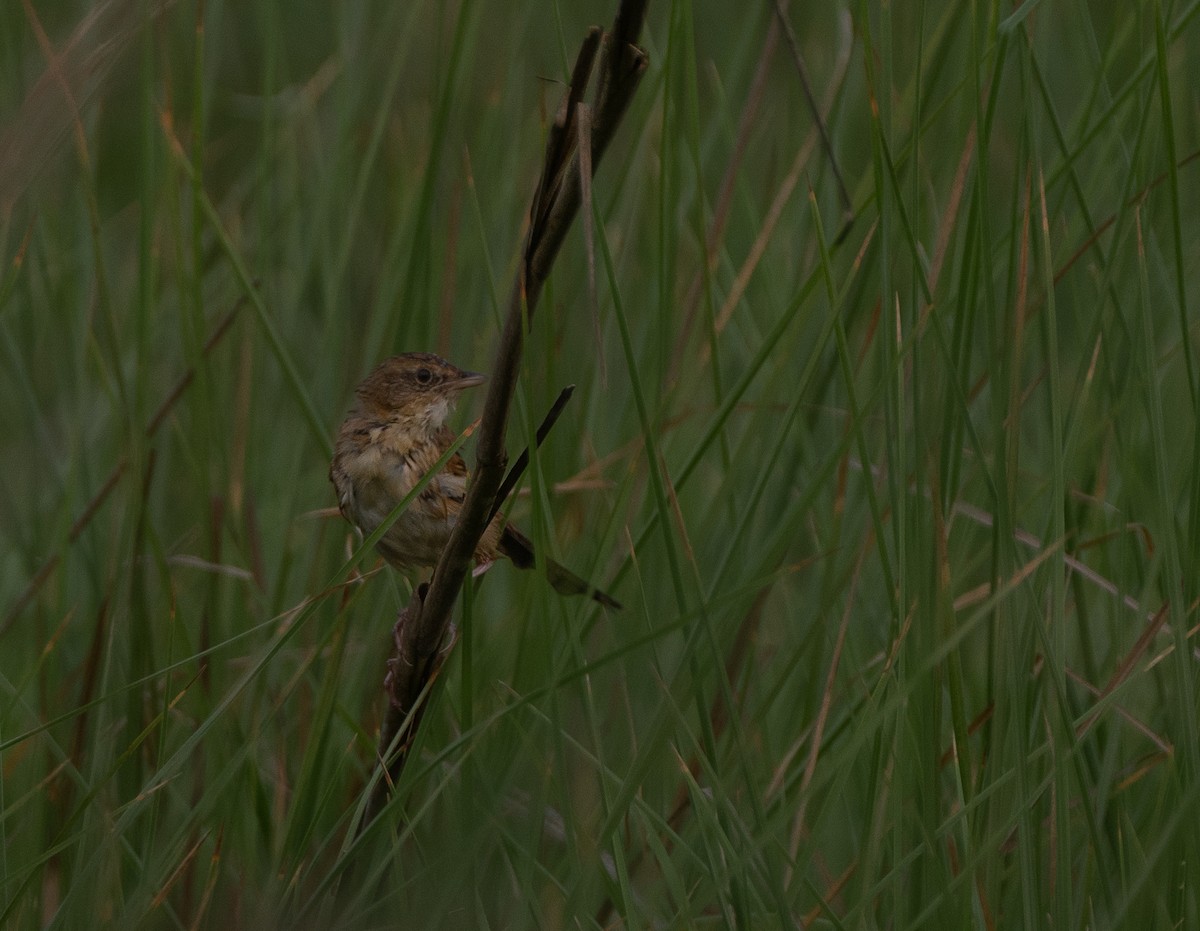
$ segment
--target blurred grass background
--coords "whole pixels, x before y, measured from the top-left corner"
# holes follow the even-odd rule
[[[774,8],[652,3],[643,41],[652,65],[596,180],[597,294],[591,302],[582,229],[573,230],[534,323],[509,441],[518,450],[564,383],[579,390],[529,472],[513,515],[554,555],[625,602],[616,616],[556,595],[534,575],[499,566],[461,600],[460,641],[441,678],[394,806],[359,843],[352,828],[371,773],[391,623],[410,583],[363,560],[364,582],[342,570],[355,545],[326,479],[330,442],[359,378],[391,352],[431,349],[470,369],[487,370],[548,120],[586,25],[610,22],[616,7],[592,4],[25,2],[0,9],[0,924],[13,927],[632,927],[1045,928],[1194,927],[1200,920],[1200,768],[1194,635],[1200,547],[1196,286],[1200,277],[1198,3],[794,5],[788,11],[856,211],[844,239],[841,203]]]

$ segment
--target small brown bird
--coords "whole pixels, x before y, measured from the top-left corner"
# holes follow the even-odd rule
[[[432,353],[405,353],[385,360],[356,387],[357,403],[340,427],[330,472],[343,516],[369,536],[447,451],[456,436],[445,424],[461,390],[482,384],[486,377],[460,369]],[[399,569],[434,566],[450,535],[465,496],[469,468],[456,452],[391,526],[376,548],[388,563]],[[530,568],[535,564],[532,541],[497,514],[487,528],[474,554],[476,562],[487,563],[500,553],[520,568]],[[603,606],[619,608],[619,603],[557,563],[546,560],[548,581],[563,594],[588,594]]]

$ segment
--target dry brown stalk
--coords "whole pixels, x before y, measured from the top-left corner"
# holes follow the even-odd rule
[[[636,45],[645,16],[647,0],[622,0],[612,28],[605,32],[594,26],[583,41],[566,95],[548,135],[542,173],[529,213],[529,226],[521,262],[510,292],[506,321],[492,369],[479,432],[471,484],[459,518],[428,585],[419,585],[395,624],[395,647],[386,684],[388,708],[379,738],[380,775],[358,831],[364,831],[384,807],[404,765],[421,719],[421,704],[446,655],[451,609],[469,573],[472,556],[493,511],[508,460],[505,448],[506,427],[520,363],[525,329],[530,323],[548,274],[581,204],[586,183],[583,171],[593,175],[621,120],[648,64],[646,53]],[[599,59],[595,90],[590,104],[583,103],[597,55]],[[578,140],[591,137],[590,153],[579,153]],[[588,121],[581,134],[580,120]]]

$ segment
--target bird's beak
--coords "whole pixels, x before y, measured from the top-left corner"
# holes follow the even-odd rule
[[[446,383],[445,387],[460,390],[481,385],[486,381],[486,376],[478,373],[463,371],[460,376]]]

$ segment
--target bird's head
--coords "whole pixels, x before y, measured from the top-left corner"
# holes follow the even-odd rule
[[[358,385],[356,392],[364,412],[383,420],[402,421],[431,431],[441,427],[456,403],[460,391],[483,383],[486,376],[463,370],[434,354],[413,352],[401,354],[385,360]]]

